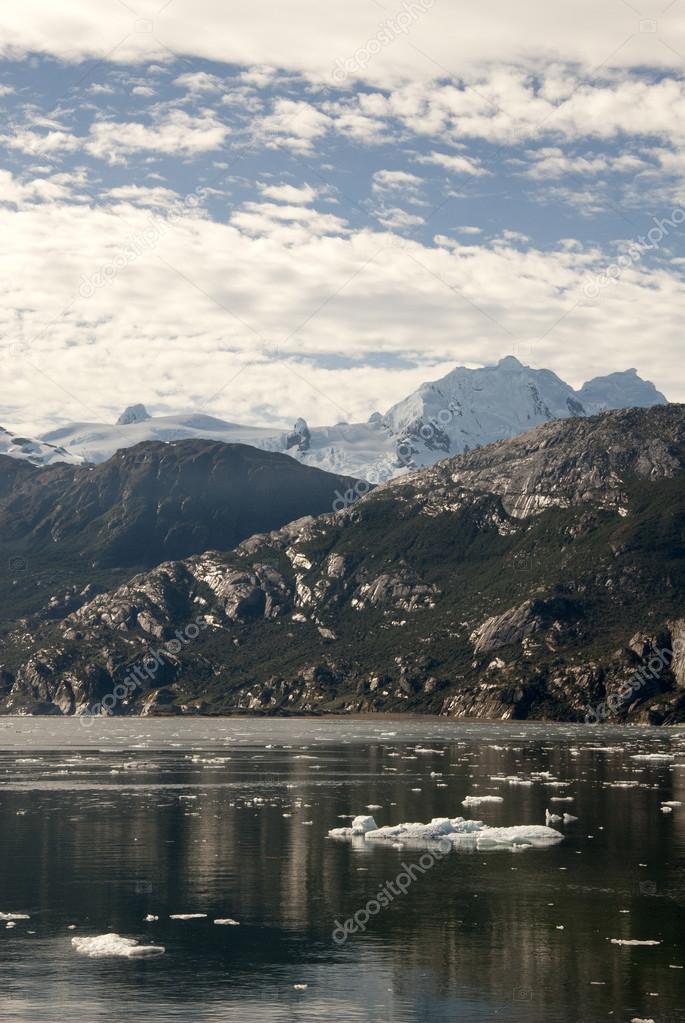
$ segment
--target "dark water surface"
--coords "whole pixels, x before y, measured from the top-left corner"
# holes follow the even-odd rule
[[[685,730],[594,729],[583,726],[469,724],[422,719],[322,720],[105,720],[86,728],[76,720],[0,719],[0,913],[30,913],[11,928],[0,922],[0,1020],[25,1023],[345,1021],[555,1023],[649,1020],[677,1023],[685,1015]],[[334,926],[365,906],[383,884],[420,858],[420,850],[335,842],[326,832],[347,823],[340,815],[372,812],[379,825],[461,815],[496,825],[544,824],[546,809],[580,818],[557,827],[567,837],[552,848],[449,853],[342,946],[332,940]],[[158,958],[90,958],[74,949],[72,938],[112,933],[167,948]],[[502,795],[504,802],[463,809],[465,795]],[[620,946],[610,939],[656,941],[656,945]],[[170,920],[176,913],[207,913],[204,919]],[[240,926],[217,926],[214,918],[233,918]],[[661,812],[662,801],[682,801],[669,813]]]

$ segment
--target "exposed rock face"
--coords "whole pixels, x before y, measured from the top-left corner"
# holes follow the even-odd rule
[[[62,465],[40,469],[0,456],[0,540],[7,552],[0,565],[0,576],[9,569],[14,579],[12,593],[4,593],[11,607],[2,606],[0,616],[8,620],[34,608],[43,594],[37,587],[36,566],[40,566],[40,583],[51,588],[43,598],[52,602],[55,617],[60,606],[70,610],[87,581],[112,586],[137,570],[153,567],[164,560],[184,558],[209,549],[230,549],[252,534],[275,529],[301,517],[331,510],[337,492],[349,489],[356,481],[305,466],[285,455],[207,441],[181,441],[174,444],[147,443],[121,451],[100,466],[84,468]]]
[[[0,708],[13,712],[84,713],[103,706],[115,713],[164,714],[206,712],[292,713],[415,711],[499,719],[545,718],[673,723],[685,717],[685,407],[671,406],[544,425],[527,436],[459,457],[380,488],[339,514],[310,515],[249,537],[231,552],[210,551],[165,562],[103,593],[79,589],[40,618],[18,623],[8,634],[0,667]]]
[[[143,404],[136,404],[127,407],[117,420],[116,426],[124,426],[139,422],[143,422],[151,418]]]

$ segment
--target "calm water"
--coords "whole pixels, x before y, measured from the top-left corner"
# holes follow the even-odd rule
[[[675,1023],[685,1016],[685,731],[598,730],[585,727],[464,724],[430,720],[247,721],[102,721],[87,730],[74,720],[0,719],[0,911],[31,914],[11,929],[0,923],[0,1021],[94,1023],[101,1021],[344,1021],[560,1023],[650,1019]],[[422,854],[416,850],[356,846],[327,839],[327,831],[371,804],[378,825],[464,814],[497,825],[544,823],[545,810],[573,813],[579,821],[558,826],[566,841],[545,850],[449,853],[342,947],[331,939],[336,919],[344,921]],[[74,950],[72,937],[113,933],[166,947],[163,957],[90,959]],[[474,794],[501,794],[503,802],[464,810],[461,799]],[[551,775],[524,786],[494,779],[548,771]],[[653,946],[618,946],[611,939],[659,941]],[[170,920],[176,913],[206,913],[204,920]],[[236,919],[240,926],[216,926],[216,917]],[[654,752],[669,755],[661,760],[634,759]],[[663,814],[663,800],[684,803]]]

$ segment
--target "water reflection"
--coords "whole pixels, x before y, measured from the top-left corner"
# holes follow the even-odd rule
[[[111,1020],[252,1020],[557,1021],[646,1018],[684,1020],[683,942],[685,806],[661,813],[662,800],[685,801],[685,746],[676,733],[552,727],[470,726],[447,722],[102,722],[86,737],[75,722],[23,721],[0,727],[1,912],[26,911],[32,919],[0,932],[0,1018],[28,1023]],[[550,850],[450,853],[341,948],[332,941],[334,922],[350,916],[420,853],[406,849],[349,845],[326,839],[328,829],[345,823],[341,815],[371,811],[380,825],[463,813],[497,825],[542,823],[549,808],[580,818],[564,828],[566,841]],[[103,934],[111,931],[167,947],[165,956],[152,961],[89,960],[71,947],[72,934]],[[465,795],[499,793],[505,802],[462,810]],[[636,761],[632,755],[656,749],[673,753],[670,761]],[[619,947],[610,938],[659,940],[658,947]],[[206,920],[171,921],[174,913],[207,913]],[[238,919],[240,927],[215,926],[215,917]]]

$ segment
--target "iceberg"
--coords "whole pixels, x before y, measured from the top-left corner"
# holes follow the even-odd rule
[[[493,803],[501,803],[504,801],[502,796],[486,795],[481,796],[467,796],[462,802],[462,806],[476,806],[480,804]]]
[[[353,830],[357,821],[373,822],[373,818],[355,818],[352,828],[334,829],[328,832],[329,837],[349,839],[362,837],[365,842],[387,842],[403,845],[428,845],[439,843],[444,847],[445,843],[456,849],[490,849],[552,846],[564,839],[561,833],[547,826],[537,825],[524,825],[505,827],[490,827],[482,821],[458,818],[434,818],[429,823],[411,822],[378,828],[367,824],[363,830]]]
[[[371,831],[377,830],[378,827],[373,817],[361,815],[353,818],[351,827],[345,828],[332,829],[328,833],[330,837],[347,839],[356,836],[361,836]]]
[[[110,933],[91,937],[72,937],[72,944],[76,951],[91,958],[120,957],[133,958],[155,956],[165,954],[165,948],[161,946],[147,945],[140,945],[136,939],[126,938],[114,933]]]

